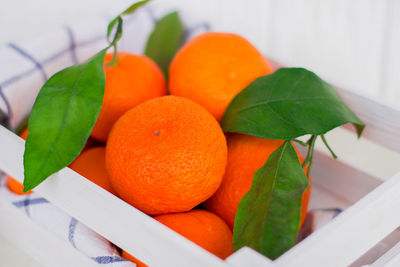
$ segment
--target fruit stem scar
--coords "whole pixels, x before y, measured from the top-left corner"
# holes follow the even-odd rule
[[[155,136],[159,136],[160,134],[160,130],[155,130],[154,133]]]

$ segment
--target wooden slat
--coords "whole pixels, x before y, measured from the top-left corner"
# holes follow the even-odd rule
[[[346,266],[350,264],[400,225],[400,213],[396,212],[400,204],[400,196],[398,193],[400,189],[400,173],[399,173],[350,207],[321,229],[317,231],[297,245],[295,249],[289,251],[276,260],[277,266],[289,266],[293,267],[300,266],[320,267],[321,266],[331,267]]]
[[[99,265],[85,255],[75,249],[63,240],[58,238],[52,233],[41,227],[16,208],[6,199],[0,198],[0,212],[1,216],[0,223],[0,235],[29,255],[38,262],[45,267],[67,267],[76,266],[99,267]],[[0,266],[3,266],[2,261],[0,258]]]
[[[242,267],[255,267],[259,266],[266,267],[272,267],[276,266],[274,262],[263,255],[252,249],[248,247],[243,247],[233,254],[225,260],[233,266]]]
[[[311,172],[312,176],[312,184],[324,189],[334,194],[349,204],[353,204],[380,185],[382,181],[376,177],[364,172],[349,165],[339,159],[333,160],[331,156],[323,154],[317,151],[315,155]]]
[[[400,152],[400,144],[399,140],[400,132],[400,108],[382,102],[344,89],[337,89],[342,98],[361,119],[366,125],[363,137],[367,138],[389,149]]]
[[[230,266],[219,258],[205,250],[118,198],[94,184],[68,168],[65,168],[53,175],[37,187],[35,191],[60,208],[107,239],[151,266],[204,266],[215,267]],[[23,163],[24,141],[13,133],[0,125],[0,169],[11,175],[19,181],[23,181]]]
[[[368,267],[396,267],[400,266],[400,241],[376,261]]]

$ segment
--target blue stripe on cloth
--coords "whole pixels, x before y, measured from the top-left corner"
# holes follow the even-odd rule
[[[3,99],[4,102],[6,106],[8,118],[8,120],[11,120],[12,115],[12,111],[11,106],[3,91],[1,85],[0,88],[0,98]]]
[[[183,36],[184,42],[188,41],[188,38],[191,34],[193,32],[202,28],[203,28],[205,32],[210,31],[211,27],[208,23],[205,22],[197,25],[196,25],[184,30]]]
[[[339,208],[328,208],[324,209],[320,209],[324,211],[329,211],[334,213],[333,219],[334,218],[342,212],[343,210]]]
[[[76,227],[78,222],[75,218],[71,218],[71,219],[68,230],[68,239],[70,243],[71,243],[74,248],[76,248],[76,246],[74,238]]]
[[[26,71],[11,77],[1,82],[0,83],[1,86],[5,87],[21,79],[39,69],[42,73],[44,80],[47,81],[47,76],[44,70],[43,65],[49,63],[68,52],[71,52],[71,43],[67,48],[60,51],[52,55],[48,58],[43,60],[41,63],[36,60],[30,55],[14,44],[10,43],[9,46],[28,59],[34,63],[35,67]],[[72,48],[76,53],[76,48],[79,47],[89,45],[100,41],[105,40],[105,35],[102,34],[81,42],[76,42]],[[147,6],[148,7],[144,7],[149,18],[155,23],[157,20],[154,15],[153,9]],[[203,23],[191,28],[188,32],[190,32],[199,28],[203,26],[206,31],[210,30],[210,25],[206,23]],[[141,13],[134,13],[133,15],[128,17],[124,22],[125,24],[129,24]],[[75,54],[76,55],[72,54],[73,57],[77,55]]]
[[[34,72],[37,68],[33,68],[14,76],[0,83],[3,86],[7,86]],[[70,47],[68,46],[67,48],[60,51],[52,55],[48,58],[44,60],[43,59],[42,65],[49,63],[61,56],[70,51]],[[85,46],[99,41],[104,39],[105,38],[102,34],[102,36],[97,36],[89,40],[84,41],[76,44],[76,47]]]
[[[30,199],[30,195],[27,195],[24,203],[26,205],[23,205],[25,211],[28,217],[31,217],[30,210],[29,211]]]
[[[76,53],[76,44],[74,35],[70,27],[66,26],[65,25],[65,29],[68,35],[70,40],[70,44],[69,48],[71,53],[71,56],[73,64],[77,64],[78,63],[78,59]]]
[[[17,207],[26,207],[31,205],[35,205],[45,203],[49,203],[46,199],[39,197],[41,198],[38,198],[30,199],[30,195],[26,195],[28,196],[23,200],[21,200],[13,202],[13,205]]]
[[[47,81],[47,76],[44,68],[40,62],[38,61],[32,56],[21,48],[16,45],[12,43],[10,43],[7,45],[16,51],[21,55],[33,63],[37,69],[39,69],[42,75],[44,81]]]
[[[143,8],[150,19],[153,23],[154,24],[156,24],[158,20],[155,16],[153,10],[153,9],[148,6],[144,6]]]
[[[93,260],[100,264],[107,264],[116,262],[120,262],[127,261],[127,260],[119,256],[100,256],[96,257],[92,257]]]

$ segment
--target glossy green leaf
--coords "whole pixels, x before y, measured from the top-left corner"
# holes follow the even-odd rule
[[[103,64],[106,48],[81,64],[69,67],[53,75],[44,85],[36,98],[29,120],[29,133],[25,144],[24,163],[24,191],[29,191],[38,185],[49,176],[65,167],[75,159],[83,148],[95,124],[102,105],[105,85],[105,78]]]
[[[352,123],[356,128],[359,137],[366,125],[359,119],[341,99],[332,86],[321,79],[312,72],[302,68],[282,68],[272,74],[260,77],[254,81],[237,95],[232,101],[224,114],[222,121],[222,127],[225,132],[237,132],[265,138],[289,140],[307,134],[320,135],[324,134],[332,129],[347,123]]]
[[[183,37],[184,29],[180,18],[178,12],[175,11],[165,16],[157,22],[153,31],[150,35],[145,48],[145,54],[156,62],[160,67],[164,73],[167,78],[168,73],[168,69],[171,61],[176,53],[179,49],[183,41]]]
[[[135,9],[137,9],[142,6],[148,3],[151,0],[141,0],[143,1],[139,1],[133,4],[126,9],[120,14],[122,15],[126,15],[131,14],[137,10]]]
[[[109,25],[109,29],[111,24],[113,28],[116,23],[117,25],[117,27],[114,36],[112,40],[109,39],[109,33],[107,33],[107,37],[110,46],[115,46],[117,42],[121,39],[122,35],[122,31],[123,21],[121,16],[119,16],[113,20]]]
[[[234,250],[237,250],[244,246],[249,246],[261,253],[272,259],[276,258],[293,246],[296,242],[296,238],[299,230],[301,214],[301,204],[302,196],[309,183],[309,181],[302,168],[296,153],[290,141],[287,141],[272,153],[265,164],[255,173],[251,187],[247,194],[240,201],[236,214],[233,235]]]

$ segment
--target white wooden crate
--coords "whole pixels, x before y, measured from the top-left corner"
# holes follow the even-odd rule
[[[400,172],[385,181],[385,177],[379,177],[361,170],[362,166],[355,166],[351,161],[333,160],[318,146],[312,175],[313,179],[313,190],[317,192],[312,194],[311,205],[330,207],[335,204],[348,208],[328,224],[298,244],[273,262],[249,248],[241,249],[223,261],[187,240],[133,207],[85,179],[67,167],[38,186],[36,191],[51,202],[114,243],[152,266],[346,266],[350,264],[400,225],[400,214],[396,211],[400,203]],[[0,233],[22,248],[45,266],[53,266],[57,258],[57,266],[89,266],[94,264],[74,250],[48,234],[33,223],[27,218],[23,219],[15,208],[0,201],[0,211],[8,216],[0,220]],[[400,119],[400,110],[392,108],[346,91],[340,90],[341,95],[350,106],[366,123],[365,137],[384,147],[390,147],[394,152],[373,147],[378,157],[383,153],[400,169],[398,153],[400,149],[398,142]],[[4,127],[0,127],[0,168],[22,182],[23,172],[22,158],[24,149],[24,141]],[[377,262],[378,266],[384,266],[392,261],[398,262],[399,244]],[[380,159],[371,154],[371,159],[378,163]],[[34,240],[40,240],[40,248]]]
[[[328,207],[345,207],[345,211],[325,226],[298,244],[276,260],[272,261],[249,248],[243,248],[223,261],[182,237],[156,221],[85,179],[68,168],[62,170],[37,187],[35,191],[60,208],[109,240],[151,266],[323,266],[348,266],[381,240],[400,226],[400,214],[395,210],[400,204],[400,145],[400,109],[370,99],[344,90],[338,90],[344,100],[367,125],[363,138],[359,141],[345,129],[337,129],[326,137],[341,158],[334,160],[330,157],[321,145],[317,143],[317,150],[312,172],[313,186],[310,206],[315,208]],[[30,220],[9,203],[0,200],[0,214],[4,214],[0,220],[0,234],[25,251],[45,266],[96,266],[93,262]],[[23,176],[22,156],[24,149],[24,141],[0,125],[0,169],[22,182]],[[400,245],[396,245],[377,261],[372,266],[396,266],[400,261],[399,253]]]

